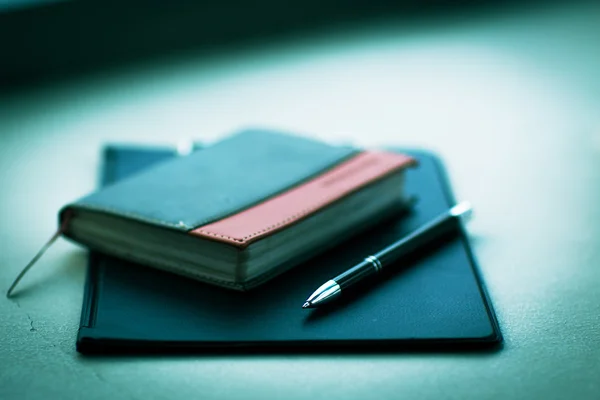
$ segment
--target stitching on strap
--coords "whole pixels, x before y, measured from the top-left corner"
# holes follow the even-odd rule
[[[244,237],[240,238],[236,238],[226,235],[219,234],[201,229],[197,232],[212,236],[232,240],[240,243],[244,243],[248,240],[260,234],[268,232],[288,223],[296,220],[317,209],[321,208],[324,205],[320,204],[319,205],[303,210],[275,224],[269,226]]]

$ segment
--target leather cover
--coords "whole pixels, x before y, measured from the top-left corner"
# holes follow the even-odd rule
[[[242,248],[259,239],[281,230],[314,213],[334,202],[394,172],[415,164],[415,160],[405,155],[396,153],[376,151],[365,151],[341,163],[311,180],[239,213],[198,228],[190,232],[193,235],[224,242]]]
[[[317,351],[385,351],[401,349],[435,349],[454,350],[494,346],[502,340],[492,307],[476,267],[467,237],[463,229],[425,249],[374,281],[369,288],[345,297],[330,308],[311,311],[300,309],[304,300],[317,286],[429,220],[455,203],[442,167],[437,158],[430,153],[402,150],[418,159],[419,167],[407,171],[406,191],[420,199],[412,212],[379,226],[276,278],[252,292],[234,292],[96,253],[91,253],[76,350],[84,353],[147,352],[180,352]],[[162,152],[143,151],[147,157],[111,157],[104,176],[114,177],[114,170],[130,172],[168,157]],[[123,163],[138,163],[123,169]]]
[[[246,130],[223,140],[198,153],[166,163],[98,191],[66,207],[61,214],[67,209],[91,209],[178,230],[187,231],[236,213],[308,180],[357,153],[354,148],[333,146],[311,139],[263,130]]]

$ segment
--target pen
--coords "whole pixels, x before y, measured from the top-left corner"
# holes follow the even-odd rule
[[[400,258],[406,256],[443,235],[455,229],[457,220],[470,218],[472,211],[472,205],[467,202],[461,202],[414,231],[407,236],[376,253],[367,257],[361,262],[350,269],[323,284],[307,299],[301,308],[316,308],[337,298],[346,290],[359,284],[368,277],[379,273],[382,269],[387,267]]]

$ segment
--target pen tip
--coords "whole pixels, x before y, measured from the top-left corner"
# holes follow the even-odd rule
[[[305,302],[302,306],[303,309],[310,308],[311,308],[312,304],[309,302]]]

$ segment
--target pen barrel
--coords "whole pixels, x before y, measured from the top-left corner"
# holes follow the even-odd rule
[[[386,267],[390,266],[399,259],[423,248],[427,245],[447,235],[458,231],[461,218],[470,217],[472,210],[469,203],[465,202],[458,204],[447,211],[411,233],[402,239],[390,245],[376,254],[368,256],[362,261],[350,269],[325,283],[314,292],[303,306],[303,308],[311,308],[339,296],[342,291],[380,272]]]
[[[346,271],[334,278],[342,290],[351,286],[358,282],[371,276],[377,274],[378,270],[372,263],[366,259],[361,262],[350,269]]]
[[[374,255],[380,262],[383,268],[388,266],[401,258],[421,249],[435,240],[449,233],[454,231],[458,228],[459,218],[449,213],[445,213],[416,230],[401,240],[387,247]]]

